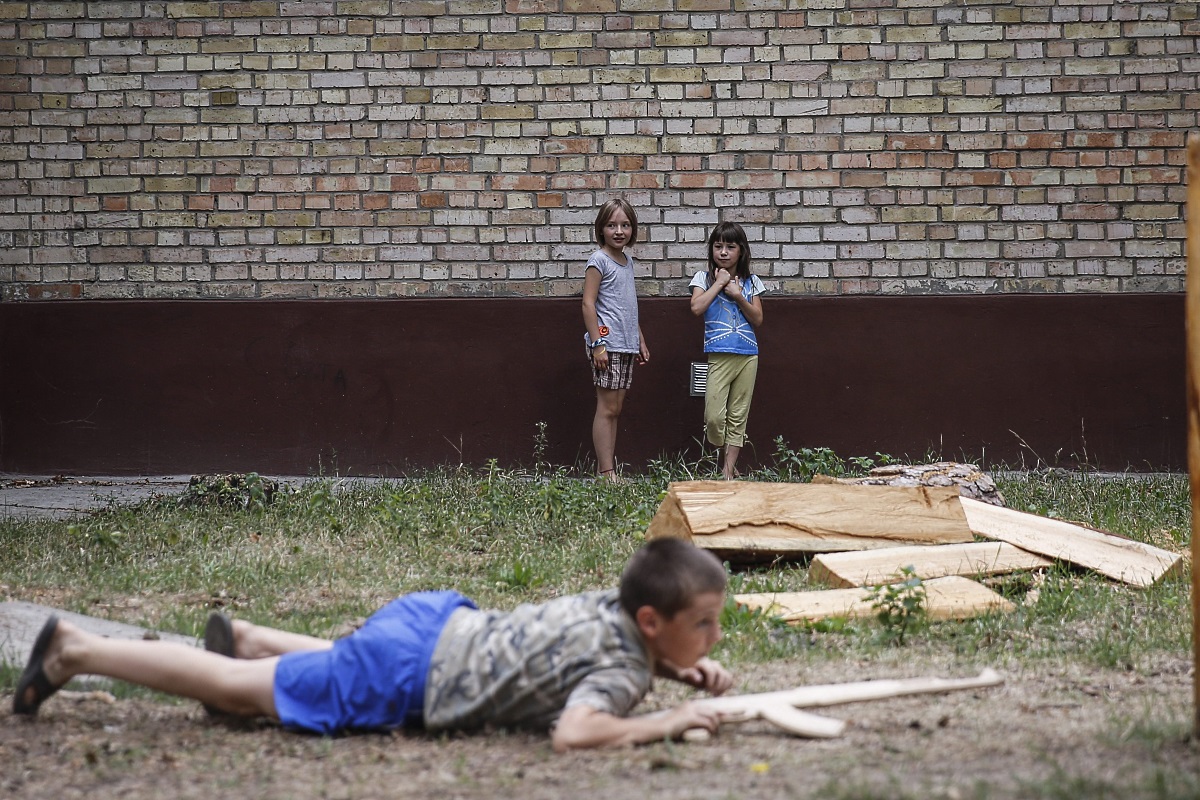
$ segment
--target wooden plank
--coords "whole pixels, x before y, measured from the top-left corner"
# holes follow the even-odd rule
[[[1193,697],[1194,713],[1193,736],[1200,736],[1200,668],[1195,668],[1200,662],[1200,572],[1195,565],[1200,564],[1200,137],[1193,133],[1189,134],[1187,145],[1187,181],[1186,236],[1187,272],[1185,281],[1186,397],[1188,420],[1188,455],[1191,509],[1191,594],[1193,637]]]
[[[751,608],[763,610],[788,622],[797,623],[835,617],[852,619],[873,616],[876,612],[868,598],[869,590],[864,588],[850,588],[788,593],[735,594],[734,601]],[[976,582],[960,576],[949,576],[924,582],[926,593],[926,613],[929,620],[964,619],[992,612],[1008,612],[1014,609],[1013,604],[995,592]]]
[[[647,539],[668,536],[689,539],[699,546],[718,550],[814,553],[875,548],[910,542],[929,544],[968,542],[972,539],[955,487],[907,487],[745,482],[692,481],[671,483],[665,498],[647,530]]]
[[[960,498],[972,531],[981,537],[1007,542],[1025,550],[1092,570],[1111,578],[1140,587],[1149,586],[1182,568],[1182,556],[1153,546],[1075,524],[990,505],[966,498]]]
[[[811,562],[808,573],[811,580],[836,588],[875,585],[894,581],[903,568],[912,567],[915,574],[923,580],[955,575],[978,578],[985,576],[1050,567],[1052,561],[1003,542],[975,542],[963,544],[895,547],[857,552],[834,553],[817,556]]]

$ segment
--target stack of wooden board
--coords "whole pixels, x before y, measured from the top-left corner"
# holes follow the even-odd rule
[[[1091,570],[1134,586],[1149,586],[1182,568],[1182,556],[1149,545],[1077,525],[1002,508],[963,497],[953,488],[696,481],[673,483],[647,531],[647,538],[670,536],[687,539],[725,558],[811,556],[810,577],[835,589],[803,592],[736,595],[735,600],[751,607],[768,609],[793,623],[827,617],[855,617],[873,613],[865,587],[896,581],[907,567],[925,582],[927,614],[933,619],[964,618],[978,614],[1012,610],[1012,603],[972,578],[1047,568],[1056,560]]]

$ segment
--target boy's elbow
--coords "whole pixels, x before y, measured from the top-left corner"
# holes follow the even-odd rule
[[[551,743],[553,751],[560,754],[569,751],[594,747],[594,745],[585,738],[580,736],[578,731],[571,726],[560,725],[556,726],[551,735]]]
[[[611,730],[608,732],[606,723],[610,718],[605,714],[587,706],[579,705],[568,709],[562,714],[551,732],[551,743],[555,753],[563,753],[570,750],[589,749],[603,746],[610,743]]]

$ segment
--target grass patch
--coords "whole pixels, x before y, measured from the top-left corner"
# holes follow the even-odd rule
[[[208,608],[225,607],[248,619],[317,635],[332,635],[401,592],[456,587],[486,606],[506,607],[562,594],[615,585],[627,556],[637,547],[669,480],[689,477],[673,472],[633,480],[622,486],[576,479],[560,469],[531,474],[490,467],[481,470],[441,469],[396,482],[314,480],[262,507],[182,506],[171,498],[109,509],[75,522],[44,520],[0,522],[0,583],[15,597],[159,628],[196,634]],[[958,656],[978,659],[1070,657],[1100,666],[1136,669],[1151,654],[1186,652],[1190,638],[1187,576],[1136,590],[1084,572],[1058,566],[1042,577],[1023,575],[995,580],[996,587],[1018,605],[1016,613],[922,626],[905,639],[905,648],[948,648]],[[1178,551],[1186,548],[1189,521],[1187,480],[1181,476],[1107,478],[1085,473],[1046,472],[1005,475],[997,480],[1011,507],[1080,522]],[[886,644],[871,621],[784,629],[735,610],[727,613],[728,636],[716,655],[755,662],[804,653],[806,658],[868,656]],[[810,587],[803,562],[731,569],[731,593],[805,590]],[[794,478],[799,456],[783,448],[777,469],[755,477]],[[833,461],[826,451],[814,451],[825,468]]]
[[[637,547],[669,481],[704,477],[713,464],[656,461],[649,473],[619,486],[582,479],[565,470],[438,469],[396,481],[312,480],[296,491],[281,490],[269,504],[183,506],[166,498],[127,508],[114,507],[75,521],[0,521],[0,592],[19,599],[165,630],[198,635],[209,609],[220,607],[252,621],[319,636],[339,635],[385,602],[406,591],[455,587],[486,607],[508,608],[562,594],[614,586],[628,557]],[[1067,663],[1151,675],[1156,662],[1190,656],[1189,587],[1186,574],[1145,590],[1126,587],[1090,573],[1059,566],[1040,576],[1013,575],[990,582],[1017,605],[1015,613],[913,626],[898,643],[873,619],[793,626],[729,603],[721,616],[725,636],[713,655],[734,668],[785,659],[801,675],[807,666],[825,663],[938,663],[951,656],[964,672],[990,664],[1036,670],[1039,662]],[[1182,553],[1188,545],[1190,510],[1185,476],[1103,476],[1055,471],[996,476],[1010,507],[1089,525]],[[1194,797],[1199,789],[1196,779],[1165,767],[1125,781],[1053,770],[1023,789],[1026,797]],[[1188,722],[1134,709],[1110,725],[1114,741],[1150,752],[1186,738]],[[806,563],[782,563],[730,568],[730,593],[810,590]],[[780,446],[776,468],[756,471],[754,479],[800,479],[816,471],[854,473],[884,459],[838,460],[826,450],[792,451]],[[879,788],[867,783],[842,785],[830,797],[907,797],[904,784]],[[19,669],[0,665],[0,686],[11,692]],[[141,690],[114,687],[122,696],[143,694]],[[972,789],[977,797],[990,796],[983,784]]]

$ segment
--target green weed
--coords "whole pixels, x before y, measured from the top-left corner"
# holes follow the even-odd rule
[[[925,618],[926,589],[921,579],[911,565],[901,568],[894,582],[873,586],[868,589],[867,598],[876,613],[876,619],[882,624],[885,641],[890,644],[903,645],[908,632],[917,627]]]

